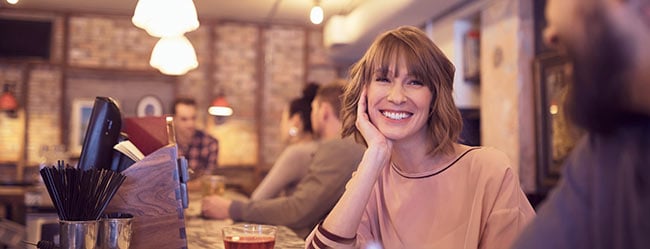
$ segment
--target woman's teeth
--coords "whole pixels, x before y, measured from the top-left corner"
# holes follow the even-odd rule
[[[413,114],[405,112],[395,112],[383,111],[382,114],[386,117],[391,119],[398,120],[404,119],[409,117]]]

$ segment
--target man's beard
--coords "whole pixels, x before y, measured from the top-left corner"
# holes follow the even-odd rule
[[[625,40],[619,37],[610,23],[608,23],[602,11],[596,11],[585,20],[586,40],[569,44],[567,51],[573,63],[574,68],[575,82],[570,86],[567,101],[567,109],[570,117],[577,125],[588,131],[598,133],[609,133],[631,117],[624,105],[624,100],[629,78],[625,76],[630,67],[630,59],[625,50]]]

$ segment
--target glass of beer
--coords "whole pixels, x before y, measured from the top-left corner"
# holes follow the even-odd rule
[[[253,224],[235,224],[223,228],[222,230],[224,245],[225,249],[274,249],[275,241],[277,227],[269,225]]]
[[[219,195],[223,195],[225,191],[226,183],[226,179],[224,176],[218,175],[204,175],[201,180],[202,190],[202,195],[204,196]]]

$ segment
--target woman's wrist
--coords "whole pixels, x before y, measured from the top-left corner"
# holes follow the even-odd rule
[[[387,147],[379,146],[369,146],[366,150],[362,159],[362,165],[365,165],[365,167],[371,169],[378,174],[385,165],[389,163],[390,157],[390,152]]]

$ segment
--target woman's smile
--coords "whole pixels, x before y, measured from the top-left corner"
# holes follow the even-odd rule
[[[401,120],[409,118],[414,114],[410,112],[400,111],[384,110],[380,110],[380,111],[384,117],[394,120]]]

